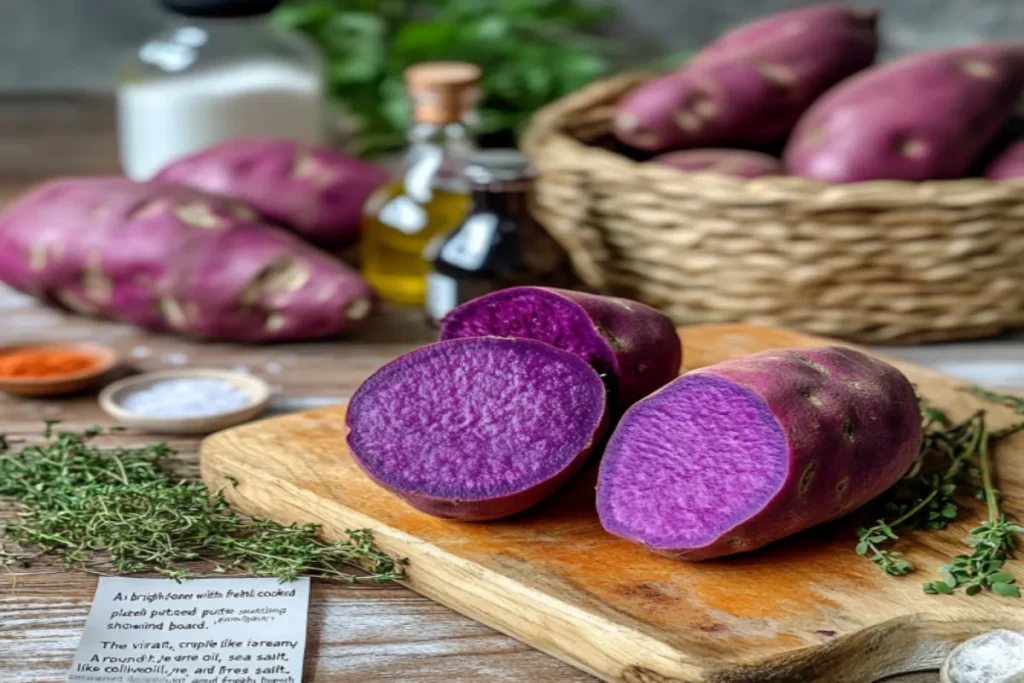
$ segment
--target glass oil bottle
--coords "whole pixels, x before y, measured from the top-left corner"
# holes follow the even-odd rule
[[[366,203],[361,260],[364,277],[384,300],[408,305],[423,305],[426,293],[426,278],[431,267],[424,250],[433,240],[453,230],[466,215],[470,204],[469,189],[463,174],[464,161],[474,150],[471,128],[481,72],[475,65],[458,62],[432,62],[415,65],[405,72],[406,86],[413,106],[415,123],[409,132],[409,146],[399,176],[378,190]]]
[[[531,215],[529,208],[535,171],[519,151],[495,149],[478,152],[470,159],[465,171],[470,183],[473,200],[471,209],[458,228],[440,239],[431,247],[432,269],[427,282],[426,312],[430,323],[436,324],[453,308],[479,296],[508,287],[531,285],[567,288],[576,284],[567,252]]]

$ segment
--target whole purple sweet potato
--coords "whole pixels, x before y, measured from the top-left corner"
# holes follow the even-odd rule
[[[997,139],[993,146],[983,160],[984,165],[983,172],[984,177],[993,180],[1007,180],[1024,178],[1024,119],[1015,118]]]
[[[650,162],[673,167],[685,172],[706,172],[751,179],[768,175],[783,175],[785,171],[781,161],[766,154],[746,150],[728,149],[693,149],[691,150],[680,150],[663,154],[653,158]]]
[[[879,12],[876,8],[855,6],[839,2],[818,4],[803,8],[779,12],[731,30],[703,48],[695,57],[693,61],[714,57],[733,50],[744,49],[751,45],[777,39],[796,38],[807,33],[836,25],[845,25],[852,17],[860,19],[873,31],[878,19]]]
[[[683,351],[672,321],[656,309],[634,301],[553,288],[533,287],[515,287],[488,294],[461,305],[446,315],[441,326],[441,339],[491,336],[538,340],[569,352],[587,361],[605,378],[617,409],[622,410],[675,378],[679,372]]]
[[[628,145],[653,152],[688,147],[759,144],[787,135],[805,110],[825,91],[843,79],[873,63],[877,46],[875,30],[877,12],[831,4],[770,17],[725,35],[680,70],[642,85],[623,99],[617,107],[613,133]]]
[[[355,392],[347,410],[348,441],[354,460],[369,477],[416,508],[435,516],[470,521],[497,519],[521,512],[550,495],[582,467],[605,431],[607,422],[605,388],[599,376],[586,362],[569,353],[533,340],[478,338],[438,342],[406,354],[378,370]]]
[[[800,121],[785,149],[786,168],[793,174],[833,182],[853,182],[880,179],[917,181],[963,177],[1011,118],[1024,88],[1024,42],[984,44],[917,54],[874,68],[837,86],[820,99]]]
[[[202,190],[243,200],[255,208],[267,218],[292,230],[311,243],[327,248],[337,248],[356,242],[360,233],[363,205],[371,193],[387,179],[389,173],[375,165],[324,147],[312,147],[292,140],[258,139],[241,139],[219,144],[173,162],[157,174],[156,179],[190,186]]]
[[[836,346],[793,350],[774,350],[692,371],[629,409],[613,434],[600,466],[597,504],[601,522],[608,531],[672,558],[698,560],[753,550],[807,528],[842,516],[885,491],[903,476],[919,452],[922,437],[920,411],[913,386],[897,369],[856,351]]]
[[[315,338],[333,335],[361,325],[375,309],[374,292],[352,269],[282,230],[258,221],[254,210],[237,201],[166,183],[138,183],[114,177],[71,179],[50,182],[30,192],[0,216],[0,282],[79,312],[110,318],[161,331],[173,331],[200,338],[260,342]]]

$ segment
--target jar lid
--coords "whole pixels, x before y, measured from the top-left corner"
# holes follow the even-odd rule
[[[485,185],[495,183],[502,183],[526,180],[533,180],[537,175],[529,160],[520,150],[510,149],[495,149],[478,151],[471,156],[464,172],[471,182],[476,185]]]
[[[412,66],[406,69],[404,74],[408,92],[413,104],[415,120],[423,122],[441,124],[458,121],[468,112],[475,108],[479,94],[479,83],[482,73],[478,66],[465,62],[424,62]]]
[[[282,0],[162,0],[164,6],[169,10],[178,14],[193,17],[225,18],[255,16],[270,13]]]

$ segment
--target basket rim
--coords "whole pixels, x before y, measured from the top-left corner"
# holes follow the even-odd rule
[[[934,198],[941,196],[987,192],[986,196],[975,196],[973,202],[1004,201],[1018,200],[1024,189],[1024,178],[996,180],[975,176],[962,178],[919,181],[881,179],[843,183],[838,183],[789,175],[765,176],[750,179],[704,171],[690,172],[664,165],[634,160],[608,149],[588,144],[567,133],[563,125],[573,114],[590,109],[613,93],[623,93],[641,83],[658,75],[651,72],[631,71],[593,82],[573,94],[552,102],[535,112],[522,136],[521,145],[541,171],[575,167],[593,168],[594,164],[634,173],[641,170],[645,175],[658,176],[664,181],[697,177],[727,187],[754,187],[764,190],[777,188],[789,194],[795,192],[802,194],[828,194],[840,188],[849,191],[852,187],[857,194],[874,195],[879,193]],[[566,160],[567,153],[574,155]]]

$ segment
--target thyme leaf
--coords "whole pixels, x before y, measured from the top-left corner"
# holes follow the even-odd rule
[[[874,563],[887,575],[896,576],[914,572],[915,566],[890,547],[899,540],[899,531],[923,528],[943,529],[958,518],[960,510],[956,498],[970,485],[976,498],[986,502],[987,516],[965,541],[972,553],[956,556],[951,563],[940,568],[941,580],[925,583],[922,590],[929,594],[952,594],[960,587],[970,596],[987,589],[1001,596],[1021,597],[1013,575],[1002,570],[1016,546],[1015,535],[1024,532],[1024,528],[1007,517],[995,485],[991,449],[999,440],[1024,429],[1024,420],[1001,430],[991,431],[987,428],[985,411],[981,411],[956,424],[943,412],[919,397],[924,435],[919,456],[901,482],[888,493],[883,508],[890,517],[877,520],[875,526],[858,529],[856,552]],[[1024,399],[973,387],[972,393],[1024,413]]]
[[[317,539],[319,529],[315,524],[287,525],[235,513],[219,492],[211,494],[200,482],[174,481],[157,461],[173,452],[164,443],[135,448],[95,448],[90,441],[103,432],[96,426],[82,433],[54,432],[55,422],[48,422],[44,431],[47,442],[0,454],[0,496],[13,497],[21,503],[20,519],[6,526],[8,540],[37,547],[41,552],[59,556],[67,567],[93,571],[105,561],[119,574],[153,571],[180,581],[193,575],[186,562],[204,561],[213,565],[213,572],[275,577],[285,582],[305,574],[343,581],[380,583],[404,578],[405,560],[391,558],[376,548],[369,530],[348,530],[346,541],[326,543]],[[0,546],[0,566],[24,565],[27,559]],[[365,574],[346,571],[344,567],[359,567]]]

